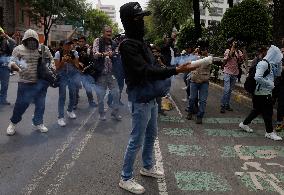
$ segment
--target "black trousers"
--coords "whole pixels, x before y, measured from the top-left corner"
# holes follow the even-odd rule
[[[265,125],[267,134],[273,132],[272,118],[273,114],[273,103],[271,95],[254,95],[252,99],[253,104],[253,108],[251,112],[246,118],[243,123],[243,124],[247,125],[251,123],[253,119],[254,119],[259,115],[261,114],[263,118]]]

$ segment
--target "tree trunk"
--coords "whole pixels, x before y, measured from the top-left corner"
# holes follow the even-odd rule
[[[284,31],[284,4],[283,0],[273,0],[274,5],[273,24],[273,35],[275,43],[280,46],[283,47]]]
[[[229,7],[232,8],[233,6],[233,0],[228,0]]]
[[[200,36],[201,38],[202,28],[201,30],[200,15],[200,9],[199,0],[193,0],[193,4],[194,18],[195,30],[197,38],[197,40]]]

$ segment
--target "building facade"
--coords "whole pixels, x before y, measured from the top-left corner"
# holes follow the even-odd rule
[[[221,22],[223,16],[226,11],[229,7],[228,1],[226,0],[211,0],[210,3],[210,8],[203,8],[203,4],[201,2],[200,5],[200,12],[201,24],[202,24],[206,27],[210,26],[215,25]],[[241,0],[234,0],[234,2],[235,4],[241,2]]]
[[[115,6],[113,5],[103,5],[100,0],[98,0],[98,5],[97,3],[96,8],[106,13],[111,19],[115,24],[116,22],[116,13]]]

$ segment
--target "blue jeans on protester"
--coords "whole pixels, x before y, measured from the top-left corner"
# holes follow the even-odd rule
[[[9,68],[6,66],[1,66],[0,64],[0,83],[1,87],[0,94],[0,104],[3,103],[7,102],[7,93],[9,84],[10,72]]]
[[[148,103],[132,103],[132,132],[131,132],[127,148],[125,153],[124,160],[123,169],[121,175],[122,179],[127,180],[133,178],[133,166],[138,152],[142,145],[142,155],[143,167],[146,169],[151,169],[153,166],[153,150],[154,144],[157,134],[157,123],[158,107],[156,102],[157,101],[153,100]]]
[[[190,85],[190,90],[189,107],[189,113],[193,113],[196,100],[198,99],[199,104],[198,109],[197,118],[203,118],[205,111],[208,94],[208,90],[209,84],[208,82],[202,83],[197,83],[191,82]]]
[[[58,112],[58,118],[64,118],[64,111],[66,96],[66,88],[68,85],[69,95],[69,104],[67,110],[68,112],[72,112],[74,108],[76,100],[76,84],[75,80],[76,74],[77,72],[74,70],[69,70],[67,73],[65,70],[61,70],[59,73],[60,77],[59,90]]]
[[[104,114],[105,113],[104,108],[104,98],[106,94],[106,90],[109,88],[112,99],[111,107],[113,111],[111,112],[114,114],[118,114],[119,108],[119,91],[116,79],[110,73],[108,74],[102,75],[97,79],[96,84],[96,92],[98,99],[98,110],[100,115]]]
[[[32,120],[34,125],[38,125],[43,124],[43,117],[45,109],[45,103],[47,90],[49,85],[46,81],[42,80],[38,80],[37,83],[27,83],[19,82],[18,84],[17,97],[15,105],[11,119],[10,119],[13,124],[17,124],[18,123],[22,120],[22,116],[31,103],[34,102],[35,106],[34,116]]]
[[[235,85],[237,79],[237,75],[233,75],[227,74],[225,72],[224,77],[224,89],[223,96],[221,102],[221,107],[226,108],[226,107],[230,107],[230,100],[232,91]]]
[[[91,75],[85,74],[84,73],[81,77],[82,82],[84,89],[85,87],[86,95],[87,95],[89,104],[93,104],[94,103],[93,90],[95,87],[95,83],[94,79]]]

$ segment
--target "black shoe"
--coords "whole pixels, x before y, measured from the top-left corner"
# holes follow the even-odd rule
[[[167,116],[167,115],[164,110],[162,110],[158,112],[159,114],[163,116]]]
[[[186,119],[188,120],[192,120],[192,113],[188,113]]]
[[[185,108],[185,112],[189,112],[189,108],[187,108],[189,107]]]
[[[202,118],[198,117],[197,116],[196,124],[202,124]]]
[[[228,105],[225,109],[228,111],[233,111],[233,109],[229,106]]]
[[[11,103],[7,101],[2,101],[4,102],[0,102],[0,105],[11,105]]]
[[[94,102],[89,102],[89,106],[93,108],[96,107],[97,107],[97,103],[93,101]]]
[[[220,113],[225,113],[226,111],[224,107],[221,107]]]

